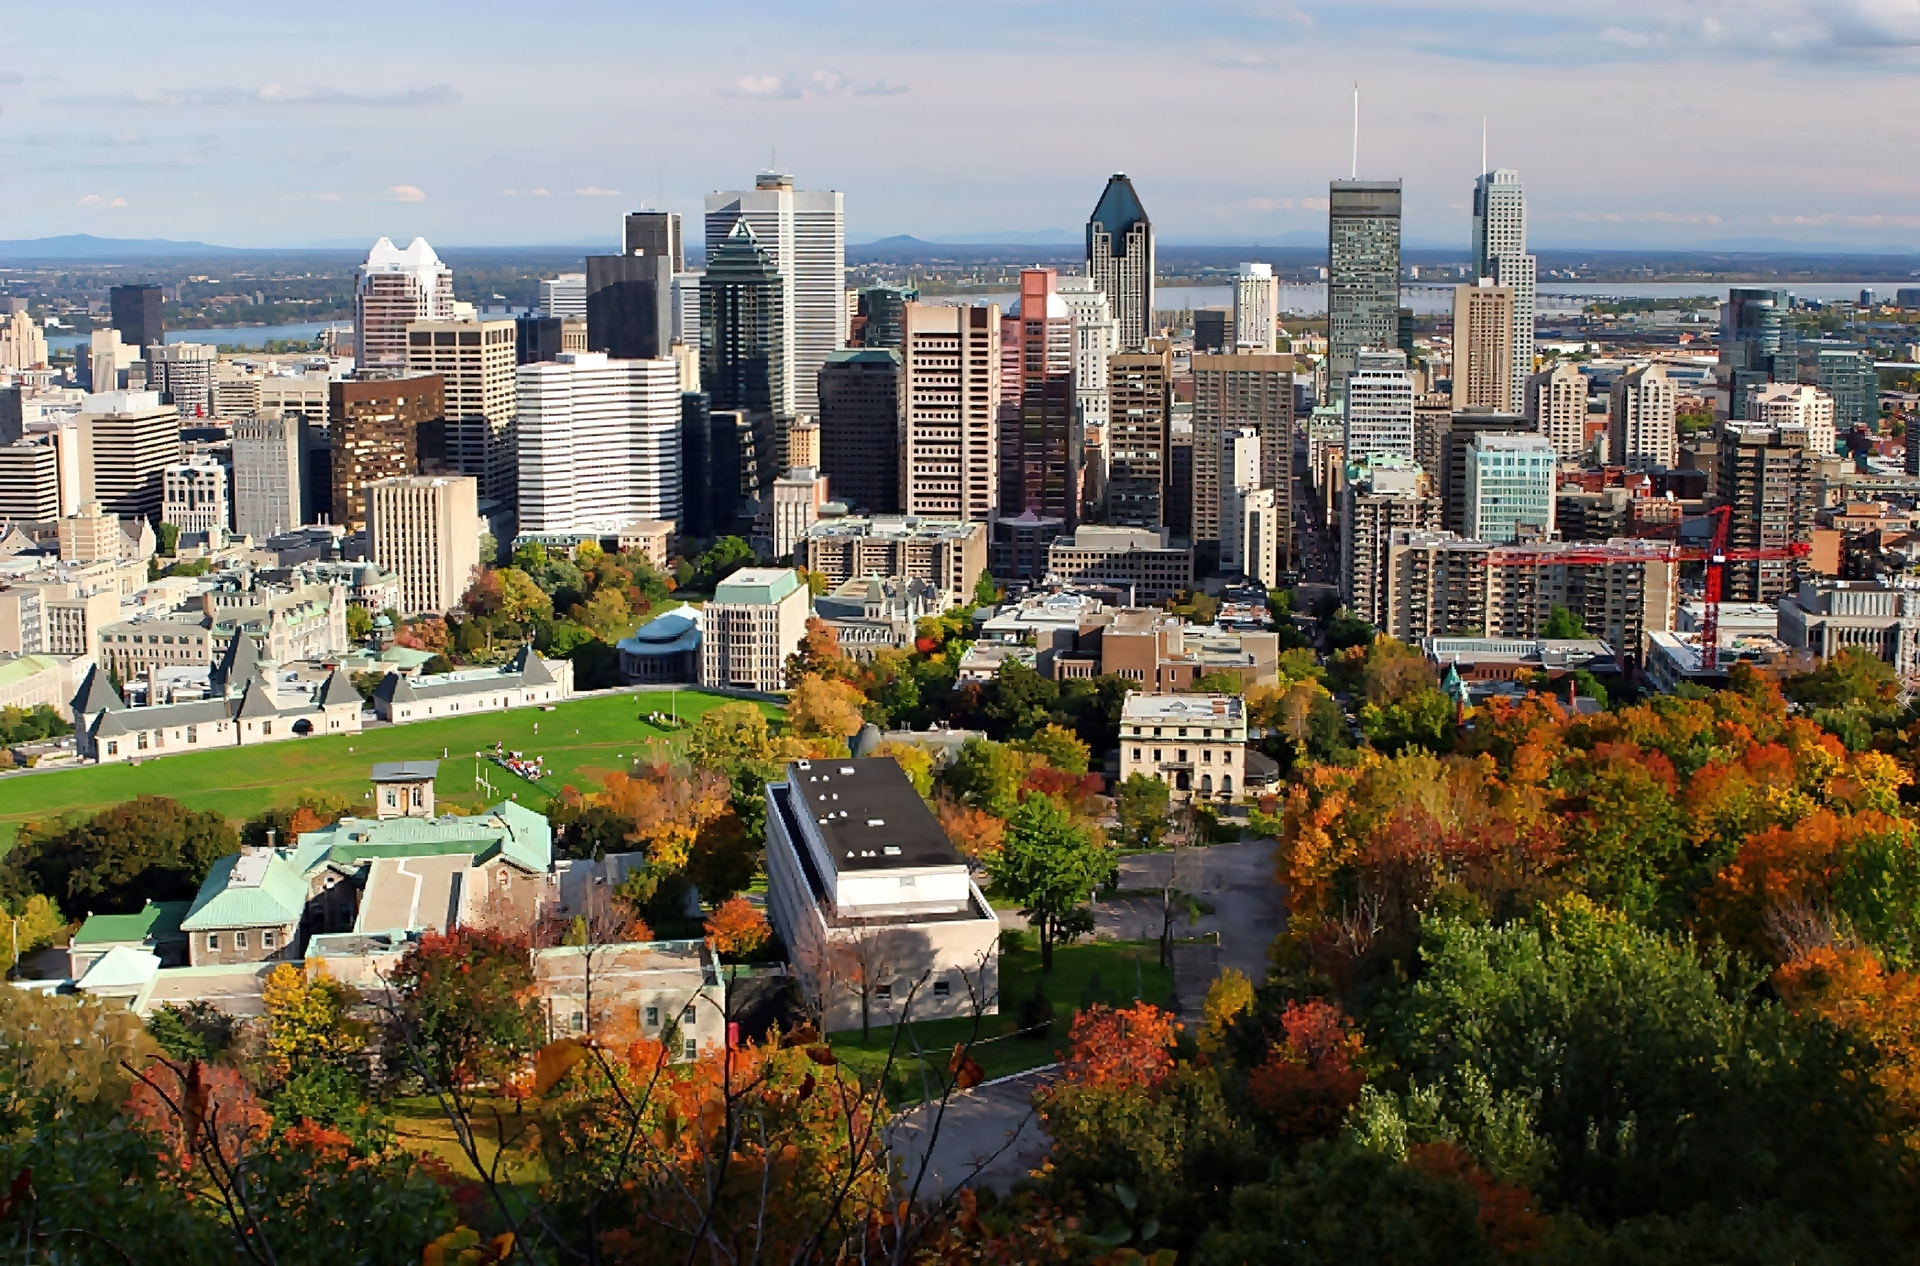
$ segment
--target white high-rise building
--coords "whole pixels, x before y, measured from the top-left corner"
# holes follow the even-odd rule
[[[1517,171],[1501,169],[1483,173],[1475,183],[1472,226],[1474,280],[1485,277],[1512,291],[1512,388],[1507,411],[1519,413],[1524,409],[1526,385],[1533,372],[1536,264],[1535,256],[1527,253],[1524,191]]]
[[[235,418],[233,425],[233,498],[235,531],[259,542],[304,523],[302,512],[304,435],[303,419],[296,413],[262,409],[257,414]]]
[[[1224,440],[1220,517],[1220,566],[1223,572],[1243,571],[1252,575],[1244,532],[1246,527],[1248,497],[1261,487],[1261,436],[1257,427],[1242,427],[1228,434]]]
[[[1610,403],[1610,429],[1607,460],[1636,471],[1663,467],[1670,468],[1676,465],[1678,448],[1676,424],[1677,390],[1661,365],[1649,363],[1621,375],[1613,385]]]
[[[226,530],[229,523],[228,477],[226,468],[209,458],[202,457],[192,461],[170,465],[163,470],[163,498],[161,522],[177,526],[182,533],[209,534]]]
[[[1062,275],[1057,278],[1057,293],[1074,317],[1075,391],[1084,429],[1089,433],[1098,427],[1104,446],[1110,413],[1110,359],[1118,350],[1118,327],[1105,294],[1097,289],[1093,277]]]
[[[355,356],[357,368],[403,368],[406,362],[408,325],[417,321],[451,319],[454,315],[452,274],[422,237],[417,237],[402,251],[384,236],[375,243],[355,279]]]
[[[1383,454],[1398,455],[1411,461],[1415,459],[1414,404],[1413,384],[1403,351],[1360,350],[1356,355],[1356,367],[1349,381],[1344,404],[1344,457],[1350,463]]]
[[[1466,534],[1473,539],[1497,543],[1511,542],[1527,528],[1541,540],[1551,536],[1554,526],[1557,455],[1548,439],[1538,434],[1481,432],[1475,435],[1466,455]]]
[[[199,418],[213,415],[214,384],[215,372],[219,362],[217,345],[208,343],[182,342],[148,347],[145,352],[147,367],[147,389],[158,392],[177,409],[183,418]]]
[[[548,279],[542,279],[539,284],[539,303],[540,315],[551,318],[571,318],[586,319],[586,273],[564,273]]]
[[[1234,339],[1236,346],[1261,351],[1273,351],[1277,345],[1279,290],[1271,265],[1263,263],[1241,263],[1235,281],[1234,316]]]
[[[1823,456],[1832,455],[1836,444],[1836,402],[1832,396],[1816,387],[1804,384],[1775,383],[1750,388],[1746,396],[1746,420],[1765,424],[1775,428],[1797,426],[1804,427],[1807,433],[1806,452]]]
[[[561,353],[556,361],[520,365],[517,376],[519,529],[523,533],[569,532],[641,519],[678,520],[681,516],[680,398],[677,367],[672,359],[621,360],[596,352]]]
[[[837,191],[796,191],[791,175],[763,171],[757,177],[754,191],[713,192],[705,198],[705,234],[710,247],[724,241],[737,221],[744,219],[783,277],[784,400],[775,402],[775,412],[783,416],[818,415],[817,383],[819,370],[833,352],[843,348],[848,327],[845,282],[844,195]]]
[[[1557,453],[1564,457],[1577,457],[1586,450],[1585,429],[1590,381],[1572,362],[1560,362],[1551,370],[1531,375],[1528,380],[1524,414],[1540,434],[1545,435]]]
[[[0,328],[0,371],[10,370],[18,372],[46,365],[48,352],[44,333],[23,308],[12,313],[5,326]]]
[[[700,285],[705,270],[692,270],[673,274],[671,285],[671,303],[673,319],[672,341],[682,343],[697,353],[700,345]]]

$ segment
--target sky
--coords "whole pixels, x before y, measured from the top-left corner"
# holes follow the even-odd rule
[[[1209,3],[863,0],[668,5],[605,1],[283,5],[93,0],[84,6],[14,5],[0,36],[0,240],[76,233],[264,247],[347,245],[382,236],[451,246],[598,243],[615,238],[621,213],[642,206],[687,212],[693,239],[706,192],[746,187],[772,161],[804,187],[843,190],[849,241],[1063,230],[1077,236],[1110,171],[1128,171],[1164,243],[1323,243],[1327,181],[1350,173],[1354,83],[1360,86],[1359,174],[1404,179],[1406,244],[1465,247],[1484,119],[1490,165],[1518,169],[1528,189],[1533,247],[1920,249],[1920,172],[1906,132],[1920,108],[1920,0],[1476,0],[1469,2],[1214,0]]]

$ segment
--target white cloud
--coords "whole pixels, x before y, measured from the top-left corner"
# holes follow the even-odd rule
[[[1599,37],[1603,42],[1634,49],[1646,49],[1664,45],[1667,37],[1663,33],[1617,27],[1608,27],[1600,32]]]
[[[866,97],[899,95],[910,91],[909,86],[878,80],[859,80],[831,70],[817,70],[808,76],[790,74],[785,76],[763,75],[745,76],[718,90],[720,96],[758,100],[790,100],[805,97],[844,96]]]
[[[589,186],[576,189],[572,192],[577,196],[586,197],[618,197],[622,196],[620,191]]]
[[[76,204],[80,209],[93,210],[127,207],[128,203],[125,198],[121,197],[108,198],[97,194],[89,194],[80,198]]]
[[[420,202],[425,200],[426,196],[422,190],[415,186],[402,184],[390,187],[386,192],[386,196],[392,200],[402,202]]]
[[[530,190],[508,189],[501,191],[502,196],[513,197],[521,196],[546,197],[552,196],[551,191],[545,188],[535,188]]]

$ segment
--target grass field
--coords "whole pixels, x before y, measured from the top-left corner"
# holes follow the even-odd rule
[[[921,1096],[921,1063],[913,1054],[915,1037],[927,1055],[932,1075],[941,1076],[955,1044],[975,1038],[971,1053],[990,1079],[1050,1064],[1064,1046],[1075,1010],[1094,1002],[1127,1007],[1137,998],[1165,1006],[1172,991],[1171,972],[1159,965],[1157,943],[1102,941],[1054,948],[1054,972],[1042,973],[1040,953],[1029,931],[1021,949],[1001,952],[999,1014],[981,1018],[977,1030],[972,1018],[914,1023],[912,1038],[903,1032],[888,1091],[892,1103],[916,1102]],[[865,1076],[879,1076],[893,1045],[893,1026],[876,1024],[864,1044],[857,1030],[832,1035],[829,1040],[843,1064]],[[1054,1020],[1049,1033],[1019,1034],[1021,1005],[1039,989],[1054,1006]]]
[[[113,805],[143,794],[169,795],[191,808],[243,819],[312,791],[366,800],[370,765],[378,761],[440,759],[436,797],[466,806],[513,797],[540,809],[568,783],[585,787],[647,752],[666,754],[684,744],[684,735],[643,721],[645,713],[670,710],[667,691],[598,696],[559,704],[552,713],[531,708],[381,728],[358,735],[326,736],[169,756],[134,765],[104,765],[0,779],[0,849],[10,845],[22,822]],[[551,774],[534,785],[474,754],[492,749],[497,740],[529,757],[544,756]],[[671,701],[684,720],[733,701],[727,697],[682,690]],[[491,781],[492,793],[475,785],[476,769]],[[759,704],[771,717],[780,714],[772,704]]]

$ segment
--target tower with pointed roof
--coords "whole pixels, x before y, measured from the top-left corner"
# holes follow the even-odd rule
[[[1118,328],[1119,350],[1139,351],[1156,329],[1154,310],[1154,240],[1151,224],[1129,178],[1123,172],[1112,175],[1086,227],[1087,273],[1095,281],[1095,288],[1106,295]]]
[[[787,379],[785,288],[779,269],[744,217],[736,220],[724,240],[710,248],[706,273],[701,282],[701,383],[711,397],[711,409],[793,416],[793,394]]]
[[[389,238],[378,238],[355,277],[355,356],[357,368],[403,368],[406,362],[407,324],[416,321],[449,319],[453,314],[452,273],[423,238],[417,237],[402,251]]]

